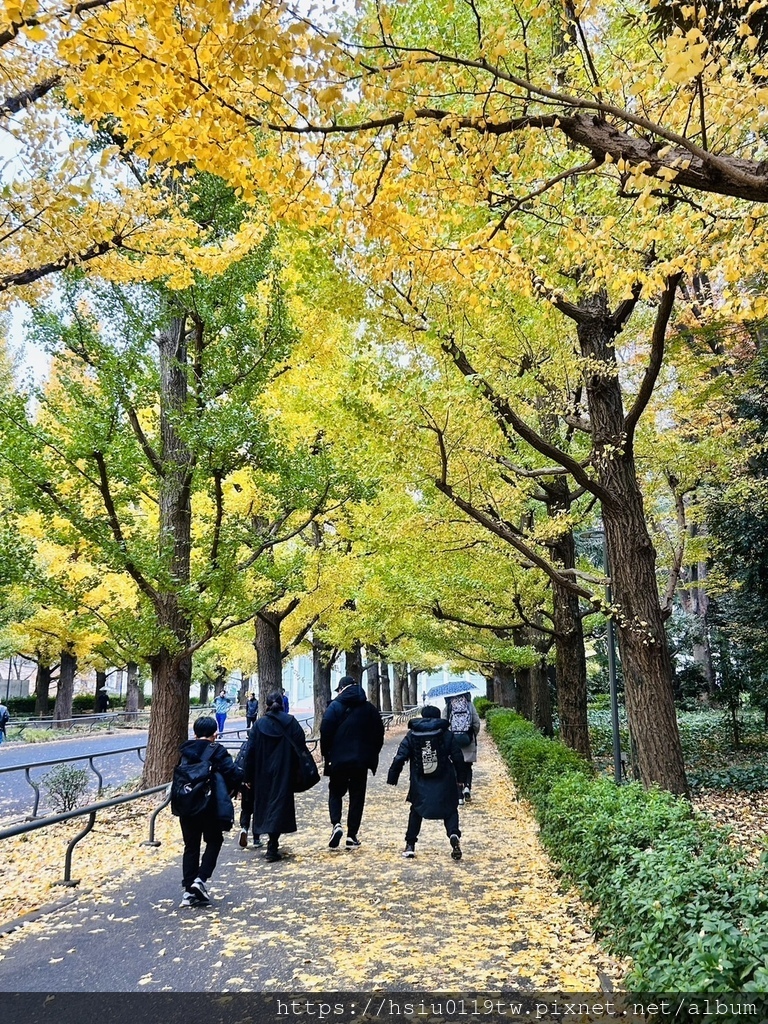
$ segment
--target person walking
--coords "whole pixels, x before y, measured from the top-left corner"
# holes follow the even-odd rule
[[[0,746],[6,739],[6,731],[10,718],[10,714],[7,706],[0,702]]]
[[[246,717],[246,723],[248,730],[254,724],[257,718],[259,702],[254,692],[251,692],[247,701],[245,709]]]
[[[172,784],[172,809],[179,817],[184,844],[182,864],[182,880],[183,892],[181,906],[195,907],[209,905],[211,901],[207,884],[214,872],[223,840],[223,832],[231,826],[231,799],[226,795],[233,793],[242,778],[242,771],[236,767],[228,751],[216,741],[216,722],[211,716],[197,718],[193,725],[194,739],[186,741],[180,748],[181,757]],[[178,770],[201,765],[207,762],[211,765],[207,780],[199,769],[200,780],[188,782],[185,788],[183,779],[177,780]],[[197,786],[201,794],[202,808],[192,807],[192,813],[186,813],[190,808],[184,804],[185,799],[195,800],[194,796],[186,795]],[[200,852],[202,841],[205,845],[201,859]],[[229,799],[228,807],[222,806]]]
[[[433,706],[424,706],[420,717],[409,720],[407,733],[399,746],[388,773],[387,784],[396,786],[406,761],[410,761],[410,786],[406,799],[411,805],[405,838],[404,858],[413,858],[416,854],[415,848],[424,818],[442,820],[450,842],[452,859],[459,860],[462,856],[460,842],[461,834],[459,823],[457,775],[463,768],[462,752],[446,720],[441,717],[440,709]]]
[[[448,721],[450,729],[454,734],[462,752],[464,762],[462,771],[457,780],[459,791],[459,805],[470,801],[472,796],[473,766],[477,759],[478,746],[477,739],[481,726],[480,718],[468,692],[446,697],[445,707],[442,712],[442,717]]]
[[[279,844],[280,835],[297,831],[293,777],[294,766],[300,753],[309,755],[303,730],[294,717],[284,712],[282,692],[276,691],[268,696],[266,713],[256,721],[249,734],[245,756],[245,783],[253,788],[253,834],[269,834],[265,860],[273,863],[282,859]]]
[[[236,698],[231,698],[227,696],[225,689],[222,689],[218,696],[213,700],[213,707],[219,734],[221,735],[224,730],[224,725],[229,711],[232,705],[236,703]]]
[[[359,832],[365,803],[368,771],[375,775],[384,739],[384,725],[379,711],[369,702],[363,689],[352,676],[343,676],[336,689],[337,696],[329,705],[323,717],[320,728],[320,748],[325,761],[324,774],[329,777],[328,802],[332,830],[328,845],[332,850],[339,847],[343,833],[341,822],[343,797],[349,792],[346,849],[352,850],[360,847]]]
[[[284,713],[288,714],[290,709],[289,698],[286,690],[282,687],[281,693],[282,697],[283,709]]]
[[[95,707],[95,712],[100,714],[102,713],[106,713],[109,707],[109,698],[106,685],[102,685],[96,692]]]

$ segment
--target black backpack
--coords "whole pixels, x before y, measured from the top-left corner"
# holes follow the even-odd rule
[[[213,769],[210,762],[214,752],[215,743],[210,742],[199,760],[193,761],[183,756],[174,770],[171,786],[171,809],[173,814],[179,817],[195,816],[206,811],[211,798]]]

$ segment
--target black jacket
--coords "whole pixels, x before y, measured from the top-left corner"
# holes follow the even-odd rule
[[[234,792],[243,778],[242,769],[235,765],[228,751],[220,743],[213,743],[214,751],[210,759],[212,769],[223,781],[223,787],[214,784],[213,791],[214,796],[205,812],[205,817],[226,820],[229,816],[232,803],[226,801],[227,795]],[[190,761],[200,761],[210,742],[203,739],[192,739],[185,742],[180,748],[180,756]]]
[[[245,711],[247,718],[256,718],[258,712],[258,708],[259,704],[258,699],[249,699],[246,703]]]
[[[293,716],[286,713],[270,711],[253,725],[249,733],[245,755],[245,781],[251,784],[253,796],[253,833],[288,833],[297,831],[293,785],[294,747],[306,747],[304,731]]]
[[[388,773],[387,783],[396,784],[406,761],[410,761],[410,786],[406,799],[424,819],[445,819],[458,805],[457,772],[463,771],[464,761],[462,751],[448,725],[447,720],[435,718],[415,718],[408,723],[409,731],[401,742]]]
[[[349,685],[329,705],[323,717],[320,728],[320,749],[325,761],[324,773],[328,775],[332,770],[350,767],[365,767],[375,774],[384,738],[384,728],[381,716],[378,711],[368,700],[360,685]]]

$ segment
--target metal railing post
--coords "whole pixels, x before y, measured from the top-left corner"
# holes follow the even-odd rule
[[[64,878],[52,884],[73,887],[78,885],[80,880],[72,880],[71,875],[71,869],[72,853],[75,845],[93,829],[96,818],[96,812],[95,810],[90,813],[87,826],[73,838],[68,845],[65,858]]]

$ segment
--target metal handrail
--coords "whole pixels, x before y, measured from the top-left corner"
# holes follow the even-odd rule
[[[16,765],[9,765],[0,767],[0,775],[16,771],[24,771],[27,783],[32,787],[34,794],[33,808],[29,816],[32,820],[36,818],[40,799],[40,790],[39,783],[32,779],[29,771],[34,768],[87,760],[91,769],[97,777],[98,781],[97,795],[100,795],[103,789],[103,777],[93,762],[94,758],[112,756],[119,754],[136,752],[140,762],[144,760],[141,756],[141,751],[146,749],[146,743],[140,745],[89,754],[74,755]]]
[[[98,811],[140,799],[167,790],[168,783],[131,794],[127,794],[48,817],[40,818],[0,830],[0,840],[16,836],[88,814],[89,820],[85,828],[74,837],[66,848],[64,878],[52,884],[71,886],[79,885],[79,879],[75,880],[71,879],[71,862],[74,846],[92,830]],[[153,840],[155,819],[160,810],[170,802],[170,794],[151,817],[150,838],[151,845],[157,845]]]

